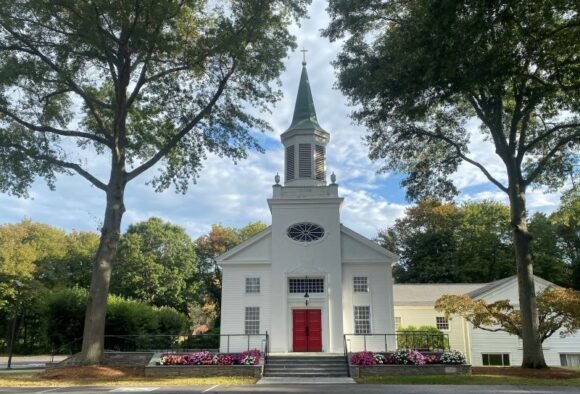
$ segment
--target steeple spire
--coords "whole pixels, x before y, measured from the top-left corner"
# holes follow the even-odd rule
[[[305,59],[304,57],[302,64],[303,65],[296,102],[291,126],[288,130],[306,129],[313,130],[323,130],[319,124],[317,118],[311,91],[307,72]]]
[[[326,147],[330,138],[329,133],[322,129],[318,122],[311,91],[306,67],[305,50],[303,50],[304,56],[302,64],[302,70],[291,127],[280,136],[285,149],[285,186],[326,186],[326,165],[325,158]]]

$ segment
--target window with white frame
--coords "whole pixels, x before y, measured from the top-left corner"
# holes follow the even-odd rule
[[[289,293],[293,294],[298,293],[303,294],[307,292],[310,294],[313,293],[324,293],[324,278],[290,278],[288,282],[289,289]]]
[[[245,334],[259,334],[260,316],[260,307],[245,307]]]
[[[355,334],[370,334],[371,332],[370,310],[370,306],[354,306],[354,322]]]
[[[580,367],[580,353],[560,353],[560,356],[561,366],[574,367]]]
[[[401,322],[401,318],[400,316],[396,316],[395,319],[395,329],[398,330],[400,329],[402,324]]]
[[[442,330],[449,330],[449,322],[447,318],[439,316],[437,316],[436,319],[436,325],[437,329]]]
[[[482,364],[485,366],[510,366],[510,357],[508,353],[482,353]]]
[[[260,278],[258,277],[247,277],[246,280],[245,285],[246,293],[260,293]]]
[[[353,280],[354,292],[367,292],[369,291],[368,284],[368,277],[364,277],[360,276],[362,277],[354,277]]]

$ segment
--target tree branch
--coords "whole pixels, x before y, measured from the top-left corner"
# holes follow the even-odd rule
[[[473,165],[481,170],[485,176],[501,190],[507,193],[508,189],[490,174],[488,170],[484,166],[478,162],[466,156],[463,153],[459,144],[449,138],[442,135],[438,134],[431,133],[420,129],[415,129],[418,134],[423,134],[423,135],[438,139],[443,141],[455,148],[457,155],[467,162]]]
[[[580,142],[580,130],[579,132],[571,135],[561,140],[539,161],[536,167],[528,176],[524,181],[524,183],[526,186],[532,183],[539,175],[548,161],[559,151],[561,147],[562,147],[568,143],[577,139],[577,142]]]
[[[6,146],[11,147],[23,153],[29,157],[34,159],[43,161],[50,164],[75,171],[86,179],[92,184],[98,188],[106,192],[107,190],[107,185],[102,182],[97,178],[84,169],[79,165],[75,163],[68,162],[61,160],[49,155],[36,152],[21,145],[12,143]]]
[[[555,126],[544,133],[539,135],[535,138],[528,144],[524,146],[523,152],[530,151],[528,150],[532,149],[544,140],[552,135],[556,132],[560,130],[572,128],[580,127],[580,123],[570,123],[568,124],[562,124]]]
[[[209,114],[209,113],[221,95],[226,85],[236,68],[236,62],[234,62],[228,73],[224,76],[212,98],[204,108],[179,132],[172,138],[150,159],[127,174],[127,182],[133,179],[153,166],[175,147],[184,136],[204,117]]]
[[[76,137],[88,139],[99,143],[111,148],[111,143],[106,139],[93,134],[72,130],[65,130],[59,129],[46,125],[35,125],[24,120],[20,118],[14,114],[4,109],[0,109],[0,112],[11,118],[19,124],[33,131],[36,131],[44,133],[50,133],[59,135],[64,136]]]

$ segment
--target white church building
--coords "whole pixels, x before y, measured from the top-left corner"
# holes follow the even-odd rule
[[[342,224],[340,212],[344,199],[340,196],[334,173],[327,184],[326,163],[326,148],[331,135],[319,125],[316,114],[304,61],[292,122],[290,126],[281,136],[285,154],[284,184],[280,184],[280,177],[276,175],[271,198],[267,200],[272,217],[272,224],[267,229],[219,257],[218,262],[223,271],[221,321],[221,351],[234,351],[235,336],[229,337],[223,336],[229,334],[269,334],[271,352],[281,353],[300,352],[343,352],[344,334],[394,333],[394,319],[392,267],[399,257]]]

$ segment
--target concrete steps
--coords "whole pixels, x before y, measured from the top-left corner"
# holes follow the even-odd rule
[[[319,355],[313,356],[300,356],[270,355],[264,369],[264,377],[348,377],[348,372],[347,365],[343,356],[339,355],[335,355],[323,356]]]

